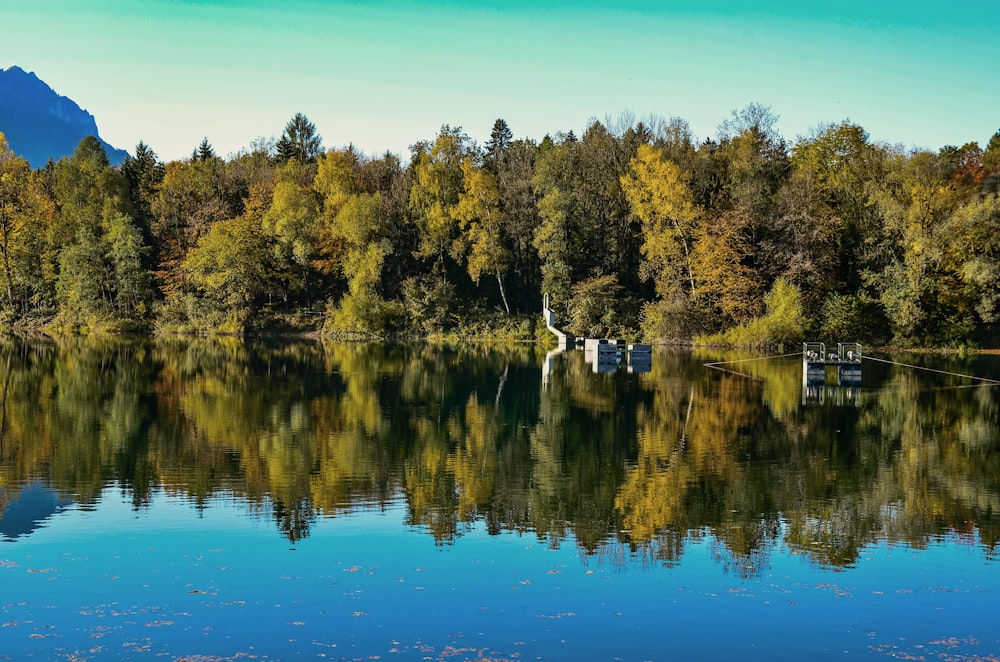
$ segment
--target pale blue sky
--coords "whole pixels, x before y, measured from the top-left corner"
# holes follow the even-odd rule
[[[994,0],[948,3],[880,2],[872,1],[751,3],[699,1],[550,2],[541,7],[521,0],[487,3],[386,0],[378,2],[172,0],[38,0],[28,3],[0,0],[0,68],[19,64],[92,112],[106,141],[131,151],[141,138],[166,160],[188,156],[204,135],[222,155],[238,151],[259,136],[279,135],[290,116],[303,111],[316,125],[328,148],[351,142],[372,155],[387,150],[407,156],[410,143],[434,137],[442,124],[458,126],[483,143],[496,117],[506,118],[516,137],[542,138],[546,133],[583,129],[590,118],[630,112],[685,118],[699,138],[711,137],[732,109],[760,101],[780,116],[779,130],[791,141],[819,124],[851,119],[866,128],[874,140],[932,149],[974,140],[984,144],[1000,126],[1000,9]]]

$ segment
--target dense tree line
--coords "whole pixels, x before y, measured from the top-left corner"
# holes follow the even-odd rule
[[[413,144],[408,164],[395,155],[367,156],[350,147],[325,150],[314,125],[301,113],[292,118],[278,140],[261,140],[228,159],[219,158],[206,138],[187,159],[164,163],[142,142],[120,168],[112,168],[98,140],[86,137],[72,156],[34,171],[0,139],[0,321],[7,327],[47,325],[56,330],[141,329],[244,332],[282,325],[372,336],[434,333],[477,325],[530,330],[545,291],[550,294],[563,322],[579,335],[620,335],[672,340],[706,339],[745,344],[813,337],[926,344],[995,344],[995,325],[1000,309],[1000,130],[982,148],[974,142],[933,152],[880,144],[852,122],[822,126],[791,144],[777,133],[771,109],[751,104],[721,124],[717,138],[698,143],[681,119],[592,121],[579,138],[572,132],[536,140],[517,138],[503,120],[496,121],[489,141],[480,147],[459,128],[444,125],[436,137]]]

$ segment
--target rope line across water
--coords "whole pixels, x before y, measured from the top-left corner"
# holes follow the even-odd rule
[[[941,374],[976,380],[986,384],[996,386],[1000,385],[1000,381],[983,377],[941,370],[874,357],[862,354],[862,359],[873,361]],[[719,367],[726,365],[764,360],[784,358],[801,355],[800,351],[781,355],[772,355],[736,360],[704,363],[703,366],[734,374],[740,375],[754,379],[760,378],[733,370]]]
[[[1000,381],[982,377],[930,368],[916,365],[889,360],[881,359],[866,355],[862,355],[863,359],[880,362],[888,364],[947,375],[977,380],[990,385],[1000,385]]]
[[[703,366],[708,367],[715,367],[724,365],[756,361],[783,358],[802,355],[800,351],[792,353],[779,355],[773,355],[728,361],[704,363]]]

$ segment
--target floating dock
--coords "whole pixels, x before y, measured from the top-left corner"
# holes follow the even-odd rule
[[[651,371],[652,363],[652,346],[647,344],[626,344],[624,340],[614,339],[584,339],[585,360],[592,364],[594,373],[612,372],[622,365],[626,365],[629,373],[643,373]]]
[[[627,344],[624,340],[603,338],[577,338],[556,326],[555,314],[551,307],[549,295],[545,294],[543,300],[543,315],[547,329],[557,337],[559,351],[550,352],[543,370],[543,382],[547,380],[552,368],[552,363],[559,352],[580,347],[584,348],[586,361],[591,364],[595,373],[615,372],[621,365],[627,365],[628,373],[643,373],[652,371],[652,346],[647,344]]]
[[[822,404],[829,399],[839,406],[857,405],[862,379],[862,346],[858,343],[838,343],[836,351],[828,351],[824,343],[818,342],[805,342],[803,346],[803,383],[802,400],[803,404]],[[836,371],[836,380],[834,385],[827,385],[827,370],[832,367]]]
[[[836,367],[837,385],[844,386],[860,386],[862,374],[861,362],[862,358],[862,346],[858,343],[838,343],[836,351],[832,352],[827,351],[825,344],[821,342],[805,342],[803,346],[803,386],[818,386],[826,383],[827,366]]]

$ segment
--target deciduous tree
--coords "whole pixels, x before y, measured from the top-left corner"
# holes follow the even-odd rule
[[[716,214],[698,227],[692,256],[696,287],[695,295],[724,315],[725,324],[743,323],[763,312],[762,299],[764,287],[759,274],[745,263],[753,250],[744,231],[748,222],[743,212],[733,210]]]
[[[524,310],[537,310],[540,305],[539,296],[539,265],[538,254],[533,245],[533,240],[540,221],[536,194],[532,182],[538,149],[532,141],[521,139],[513,142],[503,154],[497,166],[496,178],[500,193],[500,203],[503,214],[504,226],[510,252],[511,264],[507,279],[509,298],[516,302],[514,307]]]
[[[457,225],[451,215],[451,210],[457,203],[463,187],[462,161],[474,155],[471,139],[458,127],[454,128],[444,125],[434,143],[417,145],[413,159],[414,181],[410,193],[410,205],[417,218],[421,231],[420,251],[422,256],[433,258],[443,265],[444,260],[451,250],[456,235]]]
[[[44,304],[46,288],[43,276],[43,256],[45,252],[45,238],[54,213],[54,206],[43,185],[40,173],[32,172],[27,161],[14,155],[8,146],[4,134],[0,132],[0,258],[2,262],[4,282],[4,307],[14,315],[24,315],[32,304]]]
[[[243,316],[254,309],[267,292],[267,285],[273,271],[273,255],[258,220],[246,215],[214,223],[185,258],[183,266],[190,275],[193,285],[209,299]]]
[[[271,206],[263,217],[262,228],[274,238],[273,249],[276,267],[284,273],[284,280],[291,292],[304,292],[308,306],[311,265],[320,233],[319,224],[320,200],[312,184],[313,169],[296,160],[291,160],[279,169]]]
[[[461,165],[464,184],[457,203],[451,210],[452,216],[458,220],[468,249],[466,258],[467,270],[474,282],[478,283],[483,273],[489,273],[496,278],[504,310],[510,315],[510,308],[504,286],[504,275],[509,265],[510,255],[504,234],[505,223],[500,206],[500,190],[494,177],[484,168],[476,167],[470,158],[466,158]]]
[[[1000,316],[1000,194],[995,194],[973,199],[959,206],[942,226],[940,234],[945,248],[948,268],[954,272],[967,289],[965,294],[981,321],[992,327]]]
[[[653,280],[660,297],[669,298],[682,283],[687,283],[687,295],[693,295],[696,290],[691,254],[694,233],[702,212],[694,200],[686,181],[687,177],[678,166],[665,158],[662,150],[645,144],[639,146],[636,157],[632,159],[629,171],[621,177],[621,184],[632,211],[642,221],[642,241],[641,251],[644,258],[640,272],[643,278]]]
[[[167,164],[164,175],[151,206],[153,214],[152,233],[158,253],[155,272],[160,290],[168,298],[184,292],[186,274],[181,266],[189,251],[215,222],[236,216],[224,178],[224,166],[220,159],[211,158],[206,160],[177,161]]]

